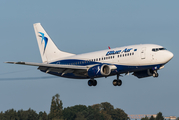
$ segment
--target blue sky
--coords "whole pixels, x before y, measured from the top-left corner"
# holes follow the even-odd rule
[[[178,68],[178,62],[179,58],[177,53],[179,41],[179,17],[178,13],[179,9],[178,5],[179,1],[175,0],[171,1],[164,0],[154,1],[120,1],[116,0],[112,1],[103,0],[87,1],[81,0],[75,1],[71,0],[67,1],[51,1],[43,0],[36,1],[33,0],[29,1],[2,1],[0,5],[0,30],[1,36],[0,53],[1,57],[0,62],[1,69],[0,72],[0,111],[5,111],[12,108],[16,110],[32,108],[38,112],[43,111],[49,113],[52,95],[59,93],[64,107],[72,106],[80,104],[87,105],[91,105],[103,102],[109,102],[116,108],[121,108],[128,114],[154,114],[161,112],[166,116],[174,115],[179,117],[179,100],[178,93],[179,89]],[[40,55],[33,28],[33,23],[40,22],[60,50],[77,54],[106,49],[110,46],[112,48],[128,45],[149,43],[161,45],[165,47],[169,50],[174,53],[174,57],[163,69],[159,71],[159,78],[148,77],[150,78],[139,79],[131,75],[119,78],[124,81],[122,87],[113,87],[112,82],[117,76],[97,79],[98,83],[97,87],[89,87],[86,80],[78,80],[56,77],[38,71],[36,67],[16,65],[11,65],[2,63],[6,61],[16,61],[41,62]]]

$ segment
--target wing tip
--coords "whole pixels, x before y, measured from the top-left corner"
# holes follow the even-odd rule
[[[5,62],[3,63],[14,64],[25,64],[25,62]]]
[[[15,62],[5,62],[3,63],[15,64]]]

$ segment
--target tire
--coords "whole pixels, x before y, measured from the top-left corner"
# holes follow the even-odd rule
[[[116,86],[117,86],[118,82],[117,80],[113,80],[113,85]]]
[[[97,85],[97,81],[95,80],[93,80],[93,86],[96,86]]]
[[[89,80],[88,83],[89,86],[92,86],[93,85],[93,81],[91,80]]]
[[[120,80],[118,80],[117,83],[118,86],[121,86],[122,85],[122,81]]]

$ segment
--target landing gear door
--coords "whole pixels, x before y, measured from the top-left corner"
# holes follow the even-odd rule
[[[141,59],[145,59],[146,57],[146,47],[143,47],[141,50]]]

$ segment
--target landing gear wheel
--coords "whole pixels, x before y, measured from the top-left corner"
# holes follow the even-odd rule
[[[117,79],[113,80],[113,85],[116,86],[121,86],[122,85],[122,81],[120,80],[115,80]]]
[[[118,84],[116,85],[121,86],[122,85],[122,81],[120,80],[118,80]]]
[[[93,80],[93,86],[96,86],[97,85],[97,81],[95,80]]]
[[[92,84],[92,80],[89,80],[88,83],[89,87],[90,86],[94,85]]]
[[[153,75],[153,77],[158,77],[160,75],[156,72],[154,72]]]
[[[119,78],[120,74],[117,74],[117,79],[113,80],[113,85],[116,86],[121,86],[122,84],[122,82]]]
[[[89,86],[96,86],[97,85],[97,81],[95,80],[89,80],[88,83]]]
[[[113,85],[116,86],[118,85],[118,81],[117,80],[113,80]]]

